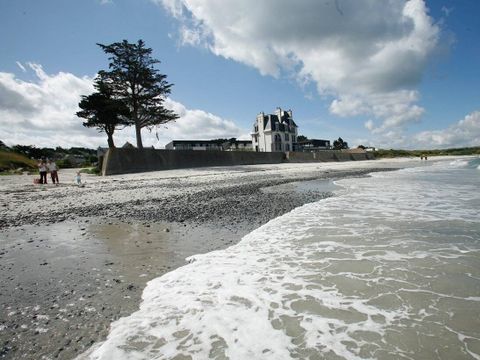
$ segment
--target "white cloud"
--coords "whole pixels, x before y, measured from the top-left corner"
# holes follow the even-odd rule
[[[165,103],[165,107],[176,112],[181,117],[177,121],[166,125],[168,129],[168,139],[199,139],[203,140],[219,138],[223,138],[240,137],[244,130],[240,129],[233,121],[224,119],[202,110],[190,110],[180,103],[167,99]]]
[[[447,128],[442,130],[428,131],[421,132],[415,135],[413,141],[420,146],[431,148],[440,148],[463,147],[480,146],[480,111],[474,111],[461,120]]]
[[[392,148],[396,149],[400,148],[415,149],[429,149],[452,148],[480,146],[480,111],[474,111],[450,126],[446,128],[437,130],[425,131],[409,135],[401,129],[397,128],[376,134],[374,138],[364,143],[381,148]],[[366,127],[370,126],[369,121],[365,125]]]
[[[366,128],[371,131],[372,130],[374,129],[374,122],[370,119],[367,121],[366,121],[364,125],[365,127]]]
[[[28,71],[26,69],[21,62],[17,61],[16,62],[17,66],[24,72]]]
[[[79,110],[78,105],[82,95],[87,95],[93,92],[93,76],[78,77],[70,73],[62,72],[50,75],[45,72],[39,64],[29,63],[23,67],[33,72],[35,76],[35,81],[26,81],[19,79],[12,73],[0,72],[0,139],[9,145],[18,144],[30,144],[44,147],[53,147],[60,146],[64,147],[81,146],[94,148],[98,146],[106,146],[106,136],[93,129],[85,128],[82,124],[83,120],[74,115]],[[165,106],[175,111],[180,115],[180,119],[156,130],[160,138],[156,137],[155,130],[151,133],[146,130],[142,132],[143,146],[151,146],[160,147],[173,139],[184,139],[189,138],[202,139],[240,137],[245,131],[236,126],[231,120],[226,120],[207,112],[200,110],[190,110],[180,103],[167,98]],[[117,146],[121,146],[127,141],[136,144],[134,128],[130,127],[125,129],[116,131],[114,139]]]
[[[162,5],[181,22],[180,33],[184,44],[207,46],[214,54],[257,68],[261,74],[278,77],[285,73],[294,74],[300,83],[315,82],[319,94],[335,97],[330,106],[330,112],[339,116],[368,115],[382,122],[377,131],[387,131],[392,128],[405,126],[420,119],[423,109],[417,105],[418,93],[414,90],[420,81],[426,65],[438,42],[440,30],[433,22],[423,0],[362,0],[350,1],[304,0],[300,1],[282,0],[151,0]]]
[[[442,6],[441,10],[445,15],[446,16],[448,17],[454,9],[453,7],[451,8],[445,7],[447,6]]]

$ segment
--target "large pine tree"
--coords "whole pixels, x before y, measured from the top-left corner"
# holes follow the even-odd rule
[[[115,98],[111,86],[100,74],[95,80],[94,86],[97,91],[87,96],[82,96],[79,106],[82,110],[76,113],[77,116],[87,120],[82,124],[87,127],[94,127],[107,134],[107,140],[109,148],[115,147],[113,137],[114,131],[119,127],[123,125],[127,125],[127,121],[130,116],[130,112],[127,106],[121,101]]]
[[[130,43],[126,40],[108,45],[98,44],[109,57],[109,71],[99,71],[100,76],[107,78],[112,85],[115,98],[123,102],[129,108],[130,114],[128,125],[135,125],[137,145],[139,149],[143,148],[141,133],[141,129],[146,127],[151,130],[155,126],[175,120],[179,117],[172,111],[165,108],[164,103],[166,96],[170,94],[172,85],[166,81],[166,75],[162,74],[154,66],[161,62],[151,57],[152,49],[145,47],[145,43],[141,40],[136,43]]]

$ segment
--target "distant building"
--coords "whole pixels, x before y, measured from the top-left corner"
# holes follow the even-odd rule
[[[311,152],[323,150],[328,150],[332,148],[329,140],[313,139],[309,139],[304,141],[298,142],[295,146],[295,151]]]
[[[292,114],[292,110],[284,111],[280,108],[276,108],[275,114],[269,114],[267,115],[262,112],[257,116],[253,131],[251,134],[252,138],[252,146],[254,151],[265,152],[278,152],[293,151],[293,145],[297,139],[297,126],[293,120]]]
[[[223,151],[222,144],[216,141],[210,140],[175,140],[165,145],[165,149],[170,150],[217,150]]]
[[[222,144],[223,150],[228,151],[252,151],[252,141],[248,140],[236,140],[234,141],[229,141],[225,142]]]
[[[228,151],[252,151],[252,142],[248,140],[241,140],[231,139],[226,141],[216,140],[175,140],[165,145],[165,149],[170,150],[205,150]]]

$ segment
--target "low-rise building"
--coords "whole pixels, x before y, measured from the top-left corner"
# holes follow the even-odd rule
[[[210,140],[174,140],[169,143],[165,145],[165,149],[172,150],[203,150],[201,151],[210,150],[223,150],[222,145],[216,141]]]
[[[250,140],[236,140],[232,141],[228,141],[223,143],[222,146],[223,146],[223,150],[228,151],[252,151],[252,141]]]
[[[315,139],[309,139],[304,141],[298,142],[295,146],[295,151],[311,152],[323,150],[328,150],[332,148],[329,140]]]
[[[252,142],[247,140],[230,140],[224,141],[220,140],[174,140],[169,143],[165,145],[165,149],[170,150],[202,150],[231,151],[252,151]]]
[[[252,146],[254,151],[265,152],[279,152],[292,151],[297,139],[297,130],[298,128],[293,119],[292,112],[291,110],[285,111],[280,108],[276,108],[275,114],[268,114],[262,113],[258,114],[251,134],[252,138]]]

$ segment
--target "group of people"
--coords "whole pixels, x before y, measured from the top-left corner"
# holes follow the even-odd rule
[[[47,184],[47,175],[48,171],[50,173],[52,182],[57,185],[59,184],[58,172],[58,168],[56,164],[53,160],[47,159],[45,162],[45,159],[41,159],[39,163],[38,162],[38,167],[40,175],[40,184]]]

